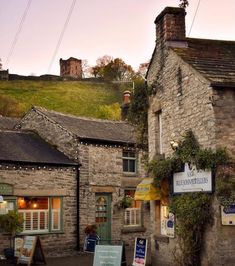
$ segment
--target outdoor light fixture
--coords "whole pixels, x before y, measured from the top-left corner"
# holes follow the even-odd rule
[[[0,203],[3,203],[4,201],[3,196],[0,195]]]
[[[172,140],[171,142],[170,140],[170,144],[173,150],[176,150],[177,149],[179,145],[177,141]]]

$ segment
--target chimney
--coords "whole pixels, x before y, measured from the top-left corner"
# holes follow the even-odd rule
[[[122,120],[126,120],[128,112],[128,111],[130,104],[130,100],[131,92],[127,90],[123,92],[123,104],[121,106],[121,114]]]
[[[161,46],[163,45],[167,45],[176,44],[178,47],[177,43],[186,44],[185,37],[185,16],[186,14],[185,9],[176,7],[166,7],[157,17],[155,20],[156,28],[156,44]]]

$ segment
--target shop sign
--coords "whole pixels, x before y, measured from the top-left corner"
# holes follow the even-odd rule
[[[133,266],[144,266],[146,263],[147,250],[147,246],[148,240],[143,238],[136,238],[135,241],[135,246],[134,255]]]
[[[96,245],[95,248],[95,253],[93,262],[93,266],[111,265],[116,266],[121,266],[123,246],[113,245]]]
[[[186,162],[185,165],[184,172],[174,173],[173,178],[173,193],[177,193],[196,192],[212,192],[212,175],[211,171],[207,171],[199,170],[196,169],[196,166],[190,167]]]
[[[13,195],[13,186],[9,184],[4,183],[0,183],[0,195]]]
[[[231,205],[227,207],[221,206],[221,213],[222,225],[235,225],[235,204],[233,205]]]

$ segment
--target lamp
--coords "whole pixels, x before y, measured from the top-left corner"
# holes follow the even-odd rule
[[[4,201],[3,196],[0,195],[0,203],[3,203]]]

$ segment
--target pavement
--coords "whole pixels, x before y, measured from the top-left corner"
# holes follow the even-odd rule
[[[71,256],[64,257],[46,258],[46,266],[93,266],[93,262],[94,254],[92,253],[80,252],[76,252],[78,253],[75,253]],[[133,255],[133,248],[129,248],[125,250],[126,256],[126,266],[130,266],[132,265]],[[1,261],[0,259],[0,266],[10,266],[15,265],[14,263],[7,261]],[[34,265],[45,265],[41,263],[36,263],[38,264],[31,264]],[[21,265],[23,264],[18,264]]]

